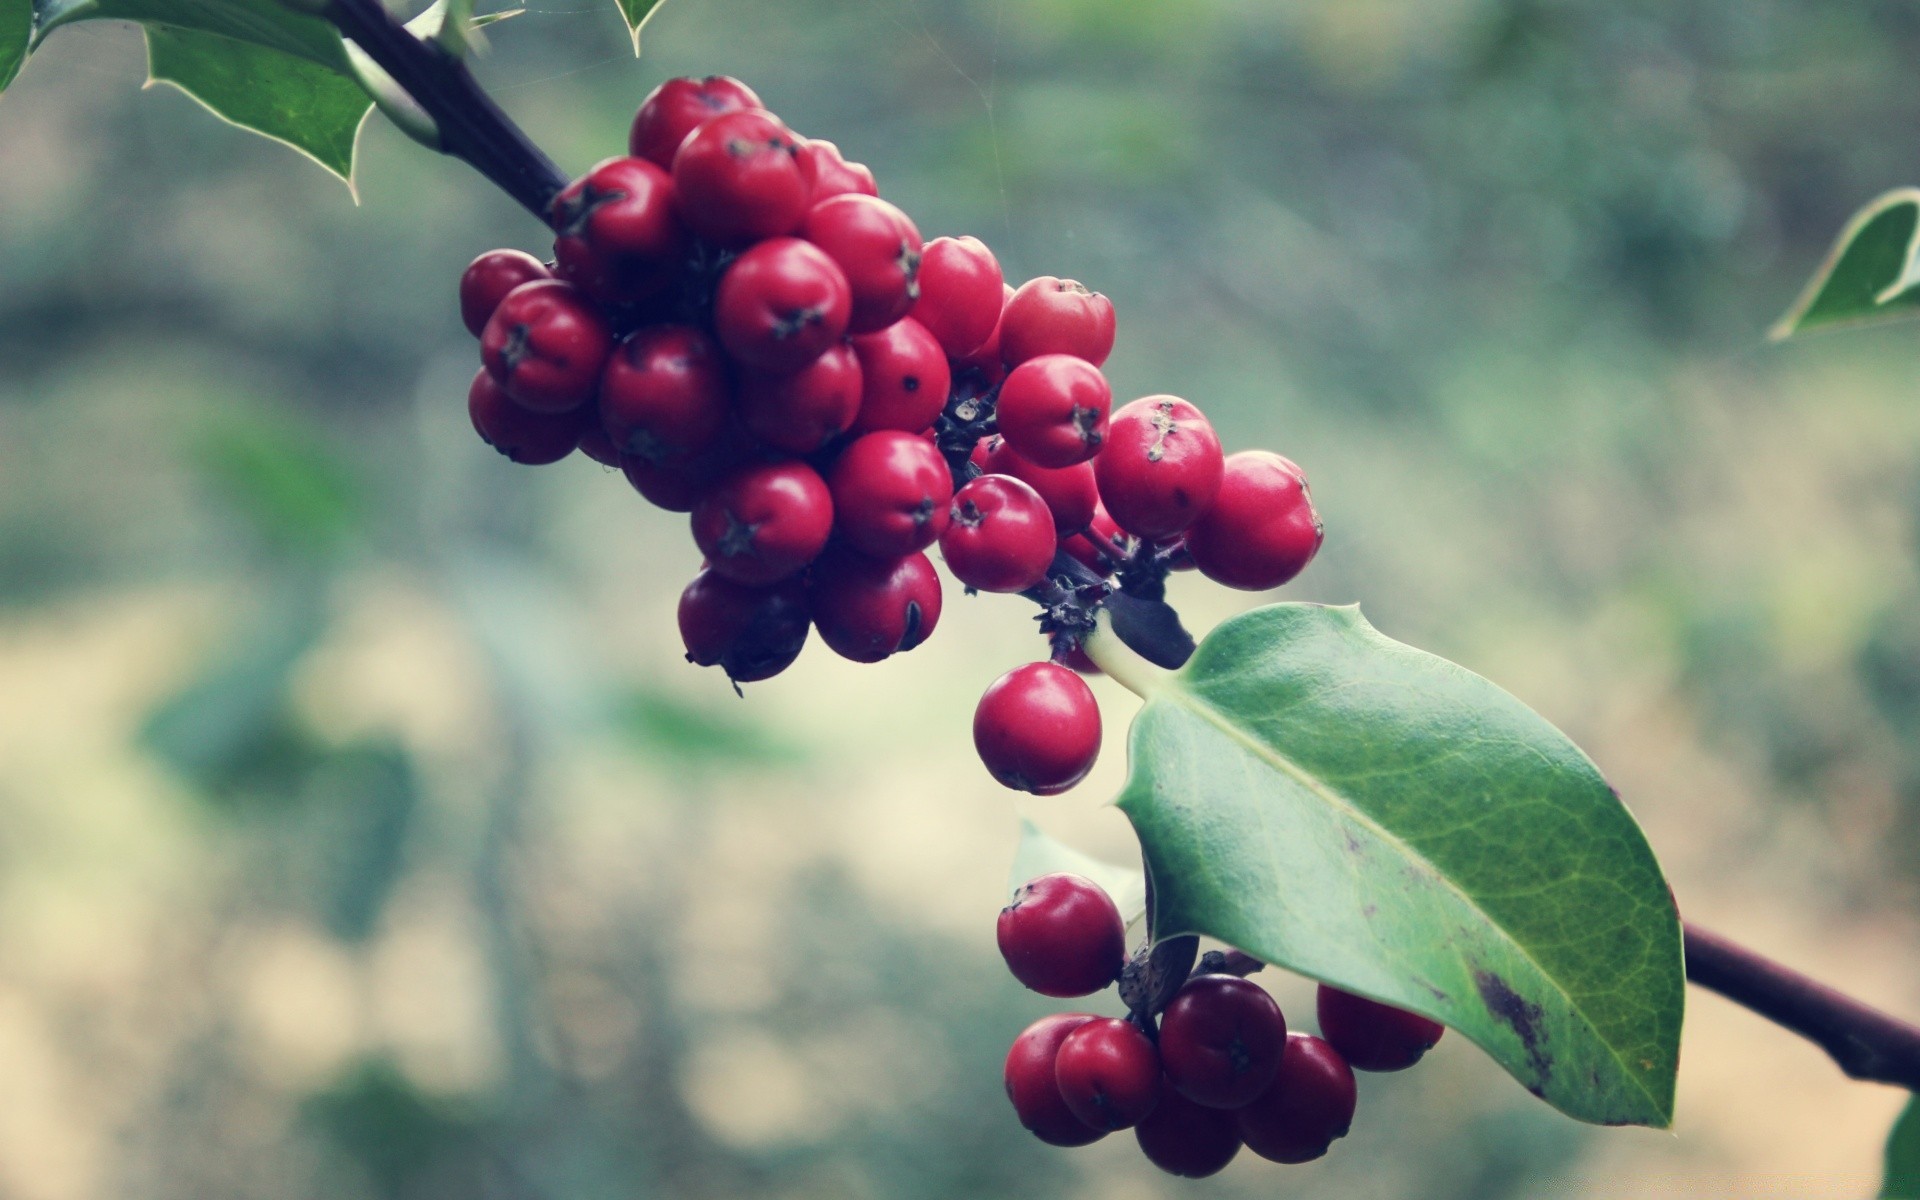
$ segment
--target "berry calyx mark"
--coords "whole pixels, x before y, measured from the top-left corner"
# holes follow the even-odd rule
[[[756,549],[754,539],[759,527],[758,523],[742,521],[730,510],[725,513],[727,526],[715,546],[720,555],[730,558],[754,555]]]
[[[1091,447],[1099,447],[1104,439],[1101,430],[1103,415],[1099,410],[1089,407],[1076,405],[1070,412],[1070,421],[1074,430],[1083,442]]]
[[[501,356],[509,372],[513,371],[521,361],[530,356],[531,325],[527,323],[519,323],[510,327],[506,342],[501,352]]]
[[[775,320],[772,330],[772,335],[775,340],[782,341],[797,337],[811,326],[823,324],[825,316],[824,308],[820,306],[812,306],[795,310]]]
[[[1166,441],[1177,430],[1177,423],[1173,415],[1173,400],[1163,400],[1155,407],[1151,419],[1154,435],[1154,439],[1147,451],[1146,457],[1149,462],[1160,462],[1165,455]]]
[[[953,509],[951,515],[951,522],[970,529],[979,527],[984,519],[983,513],[971,498],[961,500]]]
[[[584,183],[579,193],[572,196],[562,196],[556,201],[555,214],[558,221],[557,232],[564,237],[579,237],[585,234],[587,226],[595,212],[600,208],[628,197],[629,193],[623,188],[599,188],[590,181]]]

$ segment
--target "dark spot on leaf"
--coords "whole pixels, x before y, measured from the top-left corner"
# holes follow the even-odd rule
[[[1540,1084],[1544,1084],[1551,1072],[1554,1060],[1541,1047],[1546,1037],[1539,1027],[1544,1013],[1541,1006],[1522,997],[1500,976],[1491,972],[1477,970],[1474,977],[1477,988],[1489,1012],[1512,1029],[1521,1042]],[[1539,1095],[1540,1088],[1529,1083],[1528,1089]]]

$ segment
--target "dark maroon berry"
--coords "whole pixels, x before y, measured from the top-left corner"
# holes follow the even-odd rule
[[[1004,786],[1042,796],[1065,792],[1084,778],[1096,761],[1101,741],[1101,723],[1098,705],[1088,685],[1071,670],[1050,662],[1025,664],[999,677],[984,693],[976,709],[973,732],[977,752],[990,773]]]
[[[579,407],[592,398],[602,369],[612,349],[612,336],[597,306],[575,287],[560,280],[542,279],[518,286],[501,301],[481,334],[482,357],[487,369],[517,403],[536,412],[561,412]]]
[[[514,403],[488,372],[482,369],[476,375],[470,387],[468,402],[470,419],[476,431],[485,442],[514,462],[526,465],[542,465],[558,461],[572,452],[579,443],[583,422],[578,410],[554,414],[532,412]]]
[[[746,467],[726,479],[693,507],[691,522],[694,540],[715,571],[738,582],[763,586],[796,574],[817,557],[827,541],[832,527],[832,504],[826,484],[812,468],[798,461]]]
[[[1016,1038],[1005,1061],[1004,1074],[1005,1088],[1021,1125],[1046,1144],[1064,1147],[1087,1145],[1105,1136],[1105,1130],[1089,1126],[1073,1115],[1061,1095],[1056,1076],[1056,1059],[1062,1041],[1078,1028],[1097,1019],[1093,1014],[1061,1013],[1044,1017],[1032,1024]]]
[[[657,326],[640,329],[623,340],[610,357],[601,376],[599,406],[602,425],[620,452],[657,464],[685,461],[713,447],[727,424],[729,393],[725,364],[718,347],[707,336],[688,326]]]
[[[604,305],[634,303],[661,295],[675,280],[682,265],[687,234],[675,210],[673,182],[664,169],[642,158],[624,157],[605,160],[557,194],[550,206],[550,218],[557,235],[554,245],[558,273]]]
[[[1030,486],[1008,475],[982,475],[964,485],[953,497],[948,525],[940,537],[941,553],[950,570],[963,584],[981,591],[1005,593],[1024,591],[1045,579],[1058,544],[1053,517],[1040,495]]]
[[[862,366],[863,400],[852,431],[862,433],[886,429],[917,433],[931,426],[946,405],[951,382],[949,363],[936,340],[917,322],[908,316],[879,331],[851,339]]]
[[[917,280],[922,252],[920,233],[906,214],[888,202],[873,196],[850,193],[817,200],[808,212],[801,235],[820,248],[840,266],[850,285],[852,302],[849,331],[856,334],[878,331],[906,315],[919,293]]]
[[[995,332],[1004,303],[1005,289],[1000,264],[985,244],[975,237],[942,237],[926,243],[922,251],[918,279],[920,295],[909,314],[933,335],[951,359],[960,359],[982,346]]]
[[[465,270],[459,283],[459,299],[462,318],[467,329],[477,338],[481,335],[490,317],[505,296],[520,284],[552,277],[547,267],[531,255],[518,250],[500,249],[481,254]]]
[[[809,207],[809,189],[797,158],[798,143],[795,135],[771,114],[757,110],[740,110],[709,119],[686,138],[673,158],[671,172],[682,219],[698,236],[732,246],[797,232]]]
[[[766,587],[753,587],[733,581],[710,569],[702,571],[684,591],[679,602],[678,621],[689,661],[701,666],[719,665],[736,684],[764,680],[780,673],[797,658],[809,633],[809,618],[800,583],[791,580]]]
[[[1189,1099],[1206,1107],[1227,1109],[1243,1106],[1265,1091],[1277,1074],[1287,1035],[1287,1025],[1279,1007],[1264,989],[1248,980],[1222,973],[1197,976],[1184,984],[1163,1013],[1160,1040],[1164,1068],[1171,1086]]]
[[[855,662],[872,663],[914,648],[929,638],[937,624],[943,603],[938,573],[924,553],[915,553],[879,560],[846,548],[833,547],[816,560],[811,572],[810,595],[812,615],[823,640],[838,654]]]
[[[824,252],[799,238],[773,238],[746,250],[725,270],[716,289],[714,312],[715,331],[720,342],[736,360],[762,373],[789,373],[804,367],[841,339],[846,330],[852,300],[845,276]]]
[[[1310,1161],[1323,1156],[1334,1140],[1347,1134],[1356,1105],[1357,1093],[1353,1072],[1337,1050],[1319,1037],[1290,1032],[1274,1083],[1250,1104],[1233,1112],[1241,1139],[1252,1152],[1272,1161],[1291,1164]]]
[[[1441,1038],[1445,1031],[1444,1026],[1423,1016],[1321,984],[1317,992],[1317,1013],[1322,1035],[1354,1069],[1381,1072],[1403,1070],[1417,1063]]]
[[[590,416],[580,436],[578,447],[581,453],[603,466],[618,468],[622,465],[620,453],[599,421],[597,412],[583,409],[577,411]]]
[[[1003,381],[1007,372],[1001,360],[1001,324],[997,318],[995,324],[986,341],[964,355],[952,357],[951,367],[954,378],[974,394],[985,392]],[[1003,285],[1003,301],[1013,295],[1013,288]]]
[[[1135,1128],[1137,1142],[1148,1160],[1167,1173],[1188,1178],[1204,1178],[1220,1172],[1235,1157],[1242,1144],[1233,1112],[1199,1106],[1164,1084],[1153,1113]]]
[[[659,85],[645,98],[635,115],[629,134],[629,154],[648,160],[664,169],[671,169],[674,156],[686,137],[703,123],[724,113],[763,108],[758,96],[744,84],[727,76],[671,79]]]
[[[1225,460],[1217,437],[1204,416],[1190,403],[1175,396],[1157,395],[1135,400],[1116,412],[1109,423],[1106,445],[1095,461],[1095,474],[1103,504],[1119,527],[1137,536],[1156,541],[1181,533],[1207,512],[1221,488]]]
[[[772,447],[793,454],[806,455],[815,452],[849,428],[858,413],[862,394],[860,361],[849,343],[841,342],[828,347],[819,357],[795,372],[773,375],[750,372],[742,376],[738,397],[740,419],[750,433]]]
[[[1078,997],[1100,991],[1116,980],[1127,959],[1124,920],[1110,896],[1095,883],[1077,874],[1057,873],[1036,878],[1021,886],[999,916],[996,929],[999,948],[1013,976],[1029,989],[1051,997]]]
[[[878,195],[872,172],[865,165],[846,161],[835,143],[819,139],[803,139],[798,154],[801,170],[809,185],[810,195],[815,203],[833,196],[847,194]]]
[[[1159,1059],[1152,1042],[1133,1022],[1118,1018],[1098,1018],[1071,1031],[1061,1043],[1055,1062],[1056,1081],[1068,1109],[1085,1124],[1110,1131],[1129,1128],[1151,1114],[1159,1097],[1161,1075]]]
[[[690,459],[676,459],[657,463],[638,455],[622,455],[619,464],[629,482],[640,495],[656,506],[670,512],[688,513],[723,480],[752,460],[755,450],[742,435],[730,429],[723,432],[714,445]]]
[[[1092,524],[1098,505],[1098,495],[1092,465],[1084,462],[1065,468],[1043,468],[1018,453],[1001,437],[997,435],[980,440],[970,459],[985,474],[1006,475],[1026,483],[1039,493],[1052,515],[1057,533],[1064,537],[1086,530]]]
[[[1112,395],[1104,375],[1088,361],[1060,353],[1035,357],[1012,369],[1002,384],[997,404],[998,432],[1022,456],[1039,465],[1058,469],[1090,460],[1099,452],[1106,434]]]
[[[1003,361],[1010,368],[1044,354],[1064,353],[1086,360],[1097,367],[1105,363],[1115,340],[1115,314],[1110,300],[1077,282],[1048,276],[1027,281],[1008,299],[1002,320],[1000,349]]]
[[[937,447],[917,435],[890,430],[867,434],[850,443],[827,475],[834,502],[836,532],[854,548],[869,556],[888,557],[913,553],[932,545],[948,527],[953,478]]]
[[[1192,562],[1210,579],[1241,590],[1264,590],[1280,586],[1298,575],[1312,559],[1323,541],[1323,528],[1300,469],[1289,460],[1270,451],[1240,452],[1225,458],[1221,487],[1211,506],[1188,530],[1184,542]]]

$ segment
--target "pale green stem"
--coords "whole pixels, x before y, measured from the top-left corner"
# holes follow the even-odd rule
[[[1098,613],[1096,630],[1084,641],[1083,647],[1088,656],[1111,678],[1144,700],[1149,699],[1172,680],[1175,673],[1153,664],[1126,645],[1112,630],[1110,614],[1104,611]]]

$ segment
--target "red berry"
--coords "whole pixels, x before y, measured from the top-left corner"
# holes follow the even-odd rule
[[[947,404],[951,382],[949,364],[932,335],[911,318],[902,318],[881,331],[854,337],[851,342],[861,361],[864,397],[852,430],[857,433],[886,429],[917,433],[933,424]]]
[[[1103,364],[1111,351],[1115,337],[1115,317],[1112,304],[1104,295],[1091,291],[1077,281],[1047,276],[1027,281],[1008,299],[1001,323],[1001,357],[1009,368],[1044,354],[1063,353],[1087,360],[1097,367]]]
[[[1071,670],[1050,662],[1027,664],[1008,672],[989,686],[976,708],[973,729],[976,750],[992,776],[1005,786],[1039,795],[1053,795],[1066,791],[1086,776],[1097,758],[1102,737],[1098,706],[1088,685]]]
[[[1090,1144],[1105,1136],[1105,1131],[1087,1125],[1072,1114],[1062,1098],[1056,1078],[1056,1059],[1061,1042],[1078,1028],[1097,1019],[1093,1014],[1062,1013],[1040,1018],[1020,1034],[1011,1046],[1004,1067],[1005,1088],[1021,1125],[1048,1145],[1067,1147]]]
[[[748,431],[769,445],[792,454],[811,454],[848,429],[857,414],[862,397],[860,361],[850,345],[842,341],[829,347],[816,359],[793,373],[774,375],[749,373],[742,379],[738,396],[740,417]]]
[[[865,165],[846,161],[836,144],[822,139],[803,139],[798,152],[801,170],[810,187],[810,194],[815,203],[832,196],[846,194],[878,195],[873,174]]]
[[[678,606],[678,622],[689,661],[701,666],[719,665],[735,683],[760,681],[777,675],[796,659],[808,637],[809,623],[805,597],[798,582],[789,580],[769,587],[753,587],[733,581],[709,569],[703,570],[683,592]]]
[[[1001,320],[997,317],[993,329],[984,342],[964,355],[953,357],[952,368],[955,377],[976,392],[982,392],[1000,383],[1006,375],[1006,369],[1001,360]],[[1014,293],[1013,287],[1002,285],[1002,318],[1005,303]]]
[[[682,265],[686,233],[675,210],[673,181],[662,168],[642,158],[608,158],[556,195],[550,205],[551,222],[557,235],[554,245],[558,273],[602,304],[633,303],[658,296],[674,282]]]
[[[612,334],[596,306],[574,286],[559,280],[543,279],[518,286],[501,301],[481,334],[482,357],[489,372],[518,404],[537,412],[559,412],[575,408],[591,399],[612,346]]]
[[[474,336],[480,336],[489,318],[507,294],[523,283],[552,277],[547,267],[531,255],[518,250],[500,249],[487,252],[475,258],[463,272],[459,285],[459,301],[463,323]]]
[[[811,467],[797,461],[746,467],[727,478],[693,507],[691,524],[695,541],[716,572],[741,583],[765,585],[795,574],[816,558],[826,543],[832,527],[832,504],[826,484]]]
[[[1055,1062],[1056,1081],[1068,1110],[1085,1124],[1110,1131],[1131,1127],[1152,1113],[1159,1096],[1161,1073],[1155,1046],[1137,1026],[1121,1018],[1098,1018],[1071,1031],[1060,1045]]]
[[[1280,1008],[1263,988],[1245,979],[1223,974],[1197,976],[1183,985],[1162,1015],[1160,1046],[1167,1078],[1176,1090],[1196,1103],[1213,1108],[1236,1108],[1251,1102],[1270,1085],[1277,1074],[1288,1030]]]
[[[1219,493],[1225,464],[1220,444],[1210,424],[1194,405],[1175,396],[1157,395],[1135,400],[1117,411],[1109,424],[1106,445],[1095,461],[1096,479],[1103,504],[1121,529],[1150,541],[1168,538],[1185,530],[1204,514]]]
[[[1022,456],[1039,465],[1056,469],[1091,460],[1099,451],[1106,434],[1113,394],[1103,374],[1089,361],[1065,354],[1050,354],[1033,358],[1012,369],[1001,386],[996,411],[999,432]]]
[[[1124,921],[1112,898],[1094,882],[1076,874],[1054,873],[1031,880],[1018,889],[997,919],[998,946],[1013,976],[1030,990],[1052,997],[1078,997],[1100,991],[1116,980],[1127,959]]]
[[[671,168],[676,151],[691,132],[713,117],[734,111],[760,109],[764,106],[753,90],[731,77],[715,75],[704,79],[676,78],[661,83],[645,98],[635,115],[629,134],[629,154],[649,160],[663,169]]]
[[[909,313],[932,333],[950,358],[959,359],[980,347],[995,331],[1004,303],[1004,283],[999,262],[985,244],[974,237],[943,237],[924,244],[918,275],[919,297]]]
[[[1442,1025],[1423,1016],[1321,984],[1318,990],[1317,1009],[1322,1035],[1354,1069],[1380,1072],[1403,1070],[1417,1063],[1440,1039],[1446,1030]]]
[[[998,435],[981,440],[975,447],[970,459],[984,473],[1010,476],[1026,483],[1041,495],[1053,517],[1056,531],[1064,537],[1086,530],[1093,521],[1098,503],[1098,494],[1091,463],[1082,463],[1064,468],[1041,467],[1018,453]]]
[[[886,201],[862,194],[843,194],[815,202],[802,227],[802,236],[825,251],[845,273],[853,296],[849,330],[857,334],[880,330],[907,314],[918,294],[917,281],[922,245],[918,231],[905,213]]]
[[[714,445],[727,423],[729,396],[725,365],[718,347],[705,335],[687,326],[657,326],[640,329],[623,340],[608,360],[600,380],[600,421],[620,452],[658,464],[688,460]]]
[[[1185,545],[1194,562],[1209,579],[1243,590],[1263,590],[1280,586],[1298,575],[1314,556],[1323,541],[1323,528],[1300,469],[1286,458],[1267,450],[1243,451],[1226,458],[1221,486],[1212,506],[1187,530]]]
[[[1233,1112],[1243,1144],[1260,1156],[1279,1163],[1303,1163],[1323,1156],[1334,1140],[1347,1134],[1355,1108],[1357,1095],[1353,1072],[1337,1050],[1323,1039],[1300,1033],[1289,1033],[1274,1083],[1250,1104]]]
[[[715,334],[731,356],[750,367],[766,373],[790,373],[809,364],[844,335],[852,302],[846,277],[824,252],[799,238],[776,238],[759,243],[741,254],[724,272],[716,289],[714,310]]]
[[[597,412],[591,412],[591,416],[580,436],[578,448],[585,455],[601,465],[616,468],[621,465],[620,454],[606,431],[599,421]],[[575,410],[583,413],[591,410]]]
[[[555,462],[569,455],[579,443],[582,426],[581,414],[577,411],[552,414],[532,412],[514,403],[489,373],[482,368],[473,379],[468,396],[469,415],[475,430],[485,442],[514,462],[526,465],[540,465]]]
[[[847,548],[834,547],[817,560],[811,572],[810,597],[813,617],[824,641],[840,656],[868,664],[914,648],[929,638],[937,624],[942,606],[941,583],[932,563],[923,552],[877,560]]]
[[[941,552],[950,570],[964,585],[982,591],[1007,593],[1022,591],[1045,580],[1058,544],[1053,518],[1041,496],[1029,485],[1006,475],[983,475],[965,484],[953,497],[947,529],[939,536]]]
[[[702,124],[685,140],[674,157],[671,171],[681,217],[697,235],[731,246],[797,232],[808,210],[809,190],[798,161],[796,136],[771,114],[756,110],[742,110],[721,115]]]
[[[892,557],[917,552],[933,544],[948,527],[953,478],[938,448],[917,435],[891,430],[866,434],[849,445],[830,470],[828,479],[833,498],[836,532],[857,550],[874,557]]]
[[[1199,1106],[1164,1084],[1154,1112],[1135,1128],[1137,1142],[1148,1160],[1167,1173],[1188,1178],[1203,1178],[1220,1172],[1235,1156],[1242,1145],[1233,1113]]]

